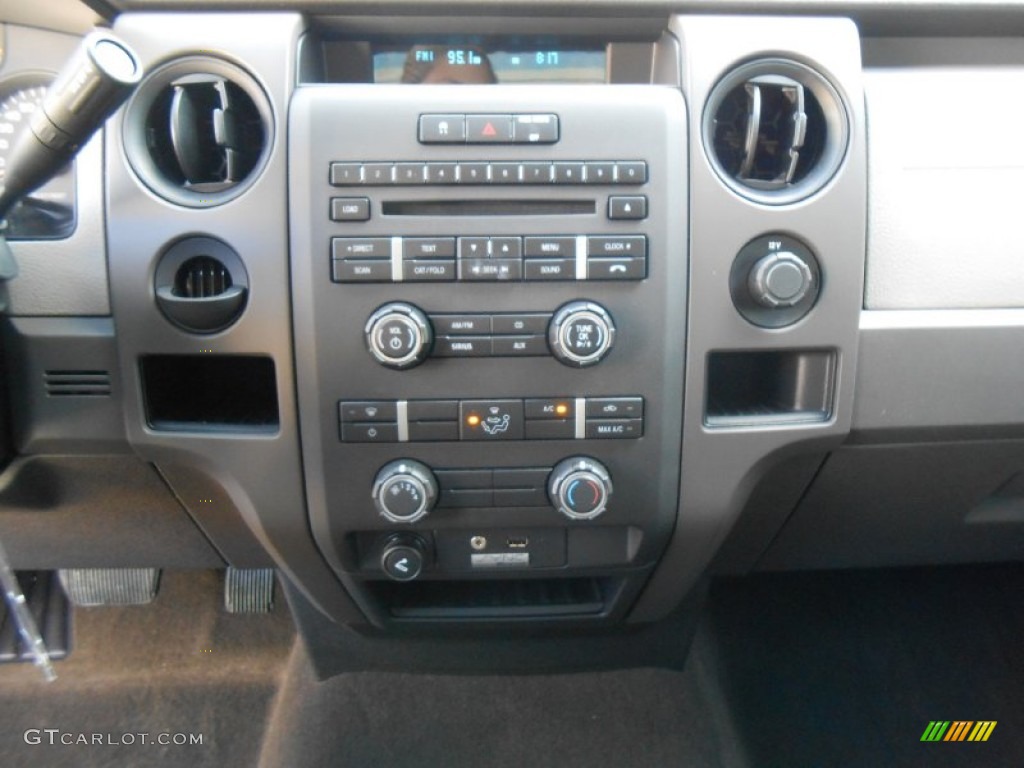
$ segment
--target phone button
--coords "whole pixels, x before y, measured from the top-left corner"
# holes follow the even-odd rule
[[[587,280],[641,280],[647,278],[647,260],[645,256],[625,256],[612,258],[606,257],[590,257],[587,262],[588,268]]]

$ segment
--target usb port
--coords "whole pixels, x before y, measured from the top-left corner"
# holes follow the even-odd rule
[[[506,542],[509,549],[523,549],[527,548],[529,541],[528,537],[509,537]]]

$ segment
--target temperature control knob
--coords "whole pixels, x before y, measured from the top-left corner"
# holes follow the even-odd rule
[[[564,305],[555,312],[548,327],[548,342],[552,353],[559,362],[571,367],[586,367],[600,362],[610,350],[614,342],[616,329],[610,314],[601,306],[595,303],[586,301],[575,301]]]
[[[430,512],[437,500],[438,488],[436,480],[431,470],[420,462],[408,459],[400,459],[387,464],[379,470],[372,488],[372,499],[380,514],[391,522],[400,523],[412,523],[418,521]]]
[[[430,351],[433,341],[433,331],[429,320],[423,312],[413,305],[404,303],[389,303],[377,309],[369,318],[364,329],[367,348],[376,360],[385,366],[397,369],[406,369],[416,366],[426,358]]]
[[[604,512],[613,490],[609,472],[599,461],[586,457],[572,457],[564,460],[554,467],[548,479],[548,492],[551,502],[561,513],[574,520],[587,520],[595,518]]]

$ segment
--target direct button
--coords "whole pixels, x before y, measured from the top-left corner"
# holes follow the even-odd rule
[[[332,198],[331,202],[330,217],[332,221],[365,221],[370,219],[370,202],[368,198],[361,197],[359,198]]]
[[[332,251],[332,258],[337,259],[348,258],[371,259],[377,258],[382,259],[389,259],[391,255],[391,238],[338,238],[331,239]]]

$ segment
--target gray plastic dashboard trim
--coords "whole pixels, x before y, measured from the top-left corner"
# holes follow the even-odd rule
[[[244,194],[214,209],[193,209],[172,205],[158,198],[140,183],[126,161],[121,139],[123,112],[107,133],[107,203],[112,293],[124,390],[126,427],[129,440],[139,454],[159,467],[169,464],[189,466],[216,480],[275,563],[319,608],[336,620],[357,623],[364,621],[324,562],[311,537],[305,503],[296,400],[288,259],[287,158],[285,141],[275,142],[263,173]],[[138,359],[145,354],[258,354],[274,358],[281,425],[275,434],[258,436],[225,432],[203,434],[156,432],[145,424]],[[297,14],[202,14],[141,14],[120,16],[115,29],[138,53],[146,67],[199,53],[229,58],[258,80],[271,102],[277,125],[282,125],[294,83],[298,41],[305,24]],[[229,330],[201,337],[181,331],[164,318],[153,299],[153,277],[158,257],[168,243],[187,235],[208,235],[229,244],[243,260],[250,280],[250,300],[243,315]]]
[[[776,463],[789,456],[822,453],[842,443],[851,425],[858,350],[858,326],[862,301],[867,197],[865,135],[859,36],[853,23],[840,19],[681,17],[674,17],[669,30],[681,40],[683,91],[690,108],[690,290],[680,503],[677,525],[671,542],[629,620],[644,621],[662,618],[697,581],[737,519],[757,481]],[[792,58],[821,71],[838,90],[850,112],[850,142],[843,166],[825,187],[811,198],[791,205],[766,206],[741,198],[721,182],[699,144],[701,115],[710,90],[725,72],[750,59],[769,56]],[[708,354],[714,351],[793,350],[831,347],[837,354],[836,385],[832,419],[821,424],[711,430],[704,426]],[[784,329],[765,330],[746,323],[734,308],[729,295],[728,276],[733,259],[746,242],[771,231],[789,234],[806,242],[822,262],[823,288],[819,301],[806,318]]]

